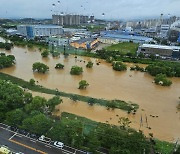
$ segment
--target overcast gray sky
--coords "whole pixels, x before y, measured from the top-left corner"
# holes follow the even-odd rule
[[[27,17],[40,18],[50,18],[53,12],[54,13],[60,12],[77,13],[90,15],[94,14],[96,18],[109,19],[127,19],[125,20],[134,19],[157,17],[162,13],[167,16],[169,14],[173,15],[180,16],[180,0],[60,0],[60,3],[58,3],[58,0],[0,0],[0,18],[23,18]],[[56,5],[54,8],[52,4]]]

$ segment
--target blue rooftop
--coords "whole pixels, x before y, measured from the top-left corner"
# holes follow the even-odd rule
[[[101,33],[101,36],[105,38],[109,38],[123,40],[132,40],[139,41],[143,41],[147,42],[145,41],[150,41],[154,39],[150,38],[138,35],[139,34],[131,34],[119,31],[111,31],[113,32],[109,31],[111,32],[105,32]]]

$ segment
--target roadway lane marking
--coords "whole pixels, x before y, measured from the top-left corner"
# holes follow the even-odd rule
[[[36,143],[36,141],[34,140],[29,140],[32,142]]]
[[[45,145],[46,147],[51,148],[51,146]]]
[[[37,152],[43,154],[48,154],[40,150],[38,150],[34,148],[27,145],[21,143],[14,140],[10,140],[9,138],[9,141],[24,147]]]
[[[15,136],[16,136],[17,133],[16,133],[10,137],[9,140],[10,140]]]

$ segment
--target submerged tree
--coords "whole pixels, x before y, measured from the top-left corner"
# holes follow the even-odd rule
[[[89,85],[86,80],[81,80],[79,83],[79,89],[86,89],[88,87],[86,86],[90,86]]]
[[[92,68],[93,66],[93,64],[90,60],[86,66],[88,68]]]
[[[122,71],[127,70],[127,66],[121,62],[113,62],[113,69],[117,71]]]
[[[42,63],[38,62],[37,62],[33,64],[33,66],[32,70],[35,72],[36,71],[40,73],[47,73],[45,72],[49,71],[49,67],[46,65]]]
[[[60,63],[56,64],[55,68],[58,69],[63,69],[64,67],[64,65]]]
[[[46,50],[42,52],[41,55],[43,57],[48,57],[49,53],[49,52],[50,51]]]
[[[75,75],[79,75],[83,73],[83,68],[78,66],[72,66],[70,73],[70,74]]]

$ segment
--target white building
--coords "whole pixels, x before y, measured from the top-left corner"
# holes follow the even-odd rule
[[[105,37],[100,37],[99,36],[98,41],[105,44],[118,44],[120,41],[117,39]]]
[[[64,32],[61,26],[49,25],[20,25],[16,27],[18,28],[17,29],[19,34],[28,37],[26,38],[42,37],[46,37],[60,35],[64,33]]]
[[[175,30],[180,32],[180,20],[179,20],[175,22],[170,26],[172,27],[169,27],[173,30]]]
[[[66,45],[64,46],[69,45],[69,39],[67,38],[53,37],[49,37],[47,40],[47,43],[48,41],[49,45],[59,46],[63,46]]]
[[[165,38],[166,38],[170,29],[170,25],[161,25],[160,33],[160,37]]]

